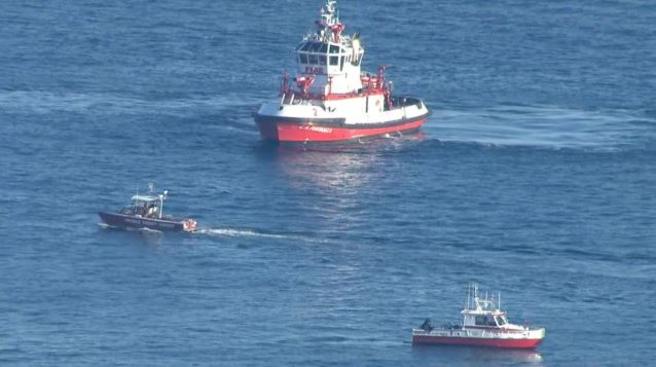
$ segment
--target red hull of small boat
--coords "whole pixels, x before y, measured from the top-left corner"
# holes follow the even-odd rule
[[[418,335],[414,335],[412,340],[413,344],[424,344],[447,345],[455,345],[476,346],[502,348],[517,349],[534,349],[541,343],[543,339],[508,339],[482,338],[460,337],[440,336]]]

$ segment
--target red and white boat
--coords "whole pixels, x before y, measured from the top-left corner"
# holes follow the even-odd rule
[[[342,141],[387,134],[396,135],[420,129],[431,112],[419,98],[392,96],[392,83],[385,80],[385,66],[380,66],[376,75],[360,71],[365,50],[357,33],[349,36],[344,34],[345,25],[339,21],[335,0],[327,0],[321,11],[321,19],[316,21],[317,31],[306,36],[296,48],[296,59],[298,71],[292,80],[286,72],[283,78],[279,99],[263,104],[255,115],[255,120],[264,139],[282,142],[327,142]]]
[[[412,344],[438,344],[480,346],[501,348],[532,349],[537,347],[545,337],[545,328],[534,328],[509,323],[505,312],[491,299],[478,297],[478,286],[474,285],[469,287],[466,307],[462,310],[463,324],[433,328],[428,318],[420,327],[412,330]]]

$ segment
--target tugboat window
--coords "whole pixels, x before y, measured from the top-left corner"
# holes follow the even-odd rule
[[[334,45],[330,45],[330,53],[335,54],[335,53],[339,53],[339,46]]]
[[[308,61],[307,55],[305,54],[300,54],[300,59],[301,63],[306,64]]]
[[[322,44],[320,50],[321,53],[327,53],[327,48],[328,48],[326,44]]]
[[[340,59],[340,71],[343,71],[344,61],[345,57],[343,55]]]
[[[301,50],[304,51],[309,51],[312,45],[312,43],[308,42],[304,44]]]
[[[330,56],[330,65],[338,65],[339,63],[339,57],[337,56]]]
[[[320,55],[319,58],[319,64],[324,65],[326,65],[327,61],[327,60],[326,56],[322,55]]]
[[[312,46],[310,50],[311,51],[312,51],[316,52],[320,50],[322,45],[321,43],[315,43],[317,42],[313,43],[312,42]]]
[[[317,56],[318,55],[310,54],[309,57],[309,64],[316,64],[318,63]]]

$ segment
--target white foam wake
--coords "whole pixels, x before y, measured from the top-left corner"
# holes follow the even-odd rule
[[[238,237],[251,237],[272,238],[279,239],[292,238],[292,236],[283,235],[279,234],[271,234],[259,232],[252,230],[244,229],[222,228],[209,228],[205,229],[200,229],[194,232],[196,234],[215,236]]]
[[[588,111],[545,106],[499,106],[483,109],[475,109],[457,110],[436,108],[431,119],[435,123],[427,124],[426,129],[431,131],[443,141],[469,141],[487,144],[510,145],[548,146],[563,148],[590,148],[613,149],[626,146],[641,145],[656,138],[656,120],[638,111],[620,110],[610,110]]]
[[[43,91],[11,91],[7,92],[0,92],[0,104],[5,111],[25,113],[48,114],[54,111],[82,113],[91,112],[95,114],[102,113],[133,113],[140,114],[155,111],[170,114],[185,114],[191,111],[215,111],[235,106],[256,105],[260,100],[254,96],[242,96],[235,94],[218,95],[209,97],[199,96],[192,96],[155,100],[139,98],[133,96],[104,93],[59,93]]]

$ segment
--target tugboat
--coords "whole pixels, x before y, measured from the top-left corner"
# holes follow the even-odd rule
[[[412,344],[439,344],[477,346],[520,349],[534,349],[541,343],[545,335],[545,328],[534,328],[509,323],[505,312],[500,310],[500,300],[498,305],[491,299],[478,297],[478,285],[469,285],[467,303],[461,313],[464,317],[462,325],[449,325],[434,329],[429,318],[420,327],[412,330]]]
[[[110,226],[127,229],[141,229],[145,228],[155,230],[163,231],[186,232],[194,232],[197,228],[197,221],[189,218],[181,219],[163,215],[164,200],[167,200],[168,191],[158,194],[153,193],[153,187],[151,183],[149,194],[143,195],[138,194],[133,196],[131,205],[122,209],[118,212],[99,212],[99,216],[104,223]]]
[[[296,48],[297,75],[291,80],[286,72],[283,76],[279,99],[263,104],[255,115],[255,120],[263,139],[281,142],[330,142],[354,140],[366,137],[391,134],[400,134],[420,129],[431,112],[419,98],[392,95],[392,82],[386,81],[384,73],[387,66],[380,66],[376,74],[361,72],[364,50],[358,33],[344,36],[345,25],[339,21],[335,0],[327,0],[321,11],[321,19],[316,21],[317,31],[306,36]]]

